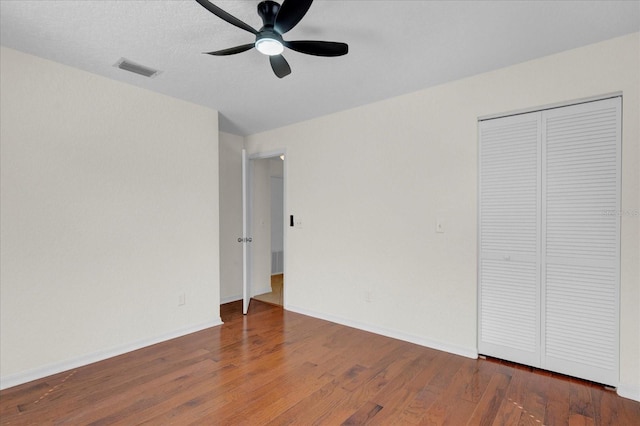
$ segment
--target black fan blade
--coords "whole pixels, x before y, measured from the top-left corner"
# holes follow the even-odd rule
[[[236,54],[244,52],[254,47],[255,43],[249,43],[251,44],[247,44],[234,47],[216,51],[208,52],[204,52],[207,54],[217,56],[224,56]]]
[[[281,55],[274,55],[269,57],[271,66],[274,72],[278,78],[283,78],[291,73],[291,69],[288,63],[285,58]]]
[[[313,0],[284,0],[275,19],[274,27],[281,35],[287,32],[297,25],[298,23],[304,16],[312,4]]]
[[[319,56],[335,57],[344,55],[348,53],[348,46],[346,43],[321,41],[285,41],[283,45],[293,50],[302,53]]]
[[[231,24],[254,34],[259,32],[247,24],[211,3],[207,0],[196,0],[199,4],[212,13],[222,19]]]

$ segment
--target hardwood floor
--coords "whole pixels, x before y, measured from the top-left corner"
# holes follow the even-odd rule
[[[473,360],[285,311],[280,307],[252,301],[249,316],[242,316],[240,304],[236,302],[222,306],[221,313],[225,325],[206,330],[0,392],[0,424],[6,425],[64,424],[79,425],[133,424],[298,425],[324,424],[329,425],[407,425],[412,424],[435,425],[640,425],[640,403],[625,399],[594,384],[495,360]]]

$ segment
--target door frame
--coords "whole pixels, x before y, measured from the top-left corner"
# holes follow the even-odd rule
[[[288,284],[285,285],[287,274],[287,258],[288,258],[286,217],[287,207],[287,184],[288,180],[287,171],[287,160],[286,149],[283,148],[274,150],[247,154],[243,161],[243,197],[246,201],[246,207],[243,211],[243,226],[247,233],[244,237],[251,238],[251,225],[253,218],[253,196],[254,192],[253,181],[253,161],[258,160],[276,158],[280,157],[284,155],[283,166],[283,266],[283,308],[286,308],[287,302]],[[243,314],[247,315],[252,295],[252,285],[253,249],[251,243],[244,242],[243,255]]]

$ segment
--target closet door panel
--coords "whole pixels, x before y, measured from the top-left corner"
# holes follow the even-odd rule
[[[617,326],[616,268],[608,267],[546,263],[546,295],[545,302],[546,314],[544,368],[614,386],[618,384],[617,349],[618,345]]]
[[[532,365],[539,365],[540,359],[539,249],[540,147],[541,121],[538,113],[479,122],[480,141],[479,218],[479,353]]]
[[[616,386],[618,381],[619,278],[620,204],[620,156],[621,152],[620,117],[620,97],[607,100],[577,105],[543,112],[543,185],[542,246],[543,346],[542,367],[599,382]]]
[[[481,291],[480,298],[482,299],[480,332],[481,338],[480,353],[530,365],[538,365],[540,360],[538,346],[539,342],[538,289],[538,266],[536,262],[495,260],[489,259],[483,259],[481,265]]]

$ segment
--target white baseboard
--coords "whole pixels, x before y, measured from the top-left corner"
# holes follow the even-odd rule
[[[0,390],[8,388],[77,368],[96,362],[149,346],[169,340],[223,324],[220,318],[218,318],[209,322],[184,328],[148,339],[144,339],[136,342],[96,352],[72,359],[22,372],[2,377],[0,377]]]
[[[413,335],[396,330],[388,329],[335,316],[317,312],[294,306],[287,305],[284,309],[294,312],[313,317],[344,325],[358,329],[393,338],[426,347],[474,359],[478,359],[478,353],[476,348],[468,348],[437,341]]]
[[[269,284],[269,286],[267,286],[259,288],[253,288],[252,291],[254,296],[272,292],[272,289]]]
[[[617,394],[622,397],[640,402],[640,385],[620,384],[617,388]]]
[[[220,304],[224,304],[237,301],[243,299],[243,295],[241,294],[237,295],[234,295],[221,298],[220,303]]]

